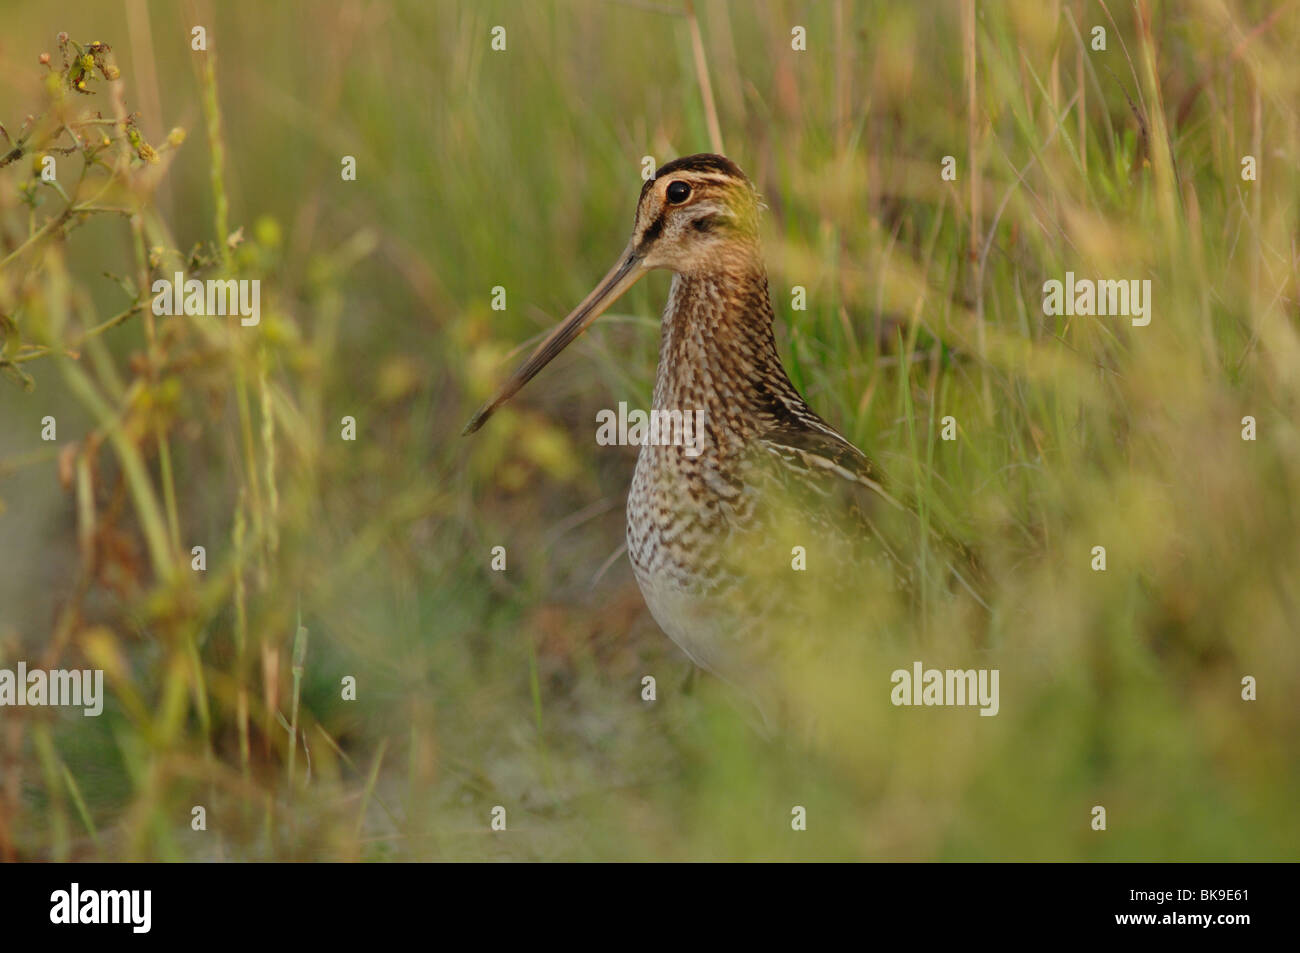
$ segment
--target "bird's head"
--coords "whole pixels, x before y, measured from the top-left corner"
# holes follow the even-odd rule
[[[720,155],[702,154],[677,159],[659,168],[654,178],[643,184],[628,253],[639,260],[644,270],[665,269],[684,274],[723,268],[736,262],[749,260],[756,253],[759,199],[748,178],[732,161]]]
[[[758,196],[748,178],[731,160],[716,154],[700,154],[677,159],[659,168],[654,177],[642,186],[631,239],[615,264],[592,292],[544,339],[502,387],[495,398],[480,409],[465,427],[464,434],[475,432],[499,406],[508,400],[642,277],[651,270],[664,269],[685,275],[748,268],[758,261]]]

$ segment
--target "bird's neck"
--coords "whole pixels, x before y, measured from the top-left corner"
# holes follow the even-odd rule
[[[787,378],[776,347],[766,273],[761,262],[745,261],[714,270],[674,275],[662,321],[660,353],[652,406],[666,410],[705,410],[713,427],[742,439],[790,402],[803,402]]]

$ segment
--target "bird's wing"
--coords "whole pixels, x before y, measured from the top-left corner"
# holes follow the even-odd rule
[[[914,587],[914,552],[922,534],[922,522],[914,504],[890,493],[877,466],[858,448],[819,419],[812,424],[781,424],[761,433],[757,445],[779,473],[781,482],[794,493],[822,502],[817,508],[827,510],[827,521],[857,526],[873,537],[895,565],[905,589]],[[977,588],[982,588],[982,571],[973,550],[927,520],[925,525],[932,543],[945,555],[955,579],[984,605]]]
[[[804,483],[812,489],[839,497],[846,496],[866,516],[883,504],[901,511],[905,505],[887,491],[878,468],[863,452],[827,425],[817,427],[800,424],[778,426],[761,433],[757,445],[771,458],[779,462],[793,480]]]

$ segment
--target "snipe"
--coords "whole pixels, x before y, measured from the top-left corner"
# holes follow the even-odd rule
[[[773,682],[773,632],[800,626],[809,601],[792,598],[792,589],[816,589],[822,601],[843,602],[867,590],[865,575],[881,571],[905,590],[915,582],[917,569],[904,553],[910,536],[926,535],[912,513],[886,490],[870,459],[808,407],[783,369],[773,334],[773,314],[758,236],[759,198],[747,177],[731,160],[704,153],[668,162],[641,189],[631,240],[613,268],[582,303],[546,337],[464,429],[471,434],[650,269],[667,269],[675,273],[663,317],[653,409],[703,412],[703,451],[692,455],[684,446],[642,443],[627,503],[627,551],[645,601],[658,624],[696,663],[749,692],[763,710]],[[808,571],[797,573],[801,551]]]

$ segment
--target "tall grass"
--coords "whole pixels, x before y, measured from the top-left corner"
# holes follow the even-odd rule
[[[150,7],[147,31],[112,5],[57,12],[29,2],[8,13],[0,67],[0,120],[13,138],[24,115],[104,115],[116,151],[100,164],[58,155],[60,193],[33,177],[30,154],[0,170],[0,386],[0,665],[102,667],[111,692],[100,719],[54,709],[0,709],[0,854],[9,859],[841,858],[1240,859],[1298,855],[1297,619],[1300,367],[1296,287],[1300,81],[1289,66],[1300,24],[1285,4],[1058,4],[390,3],[282,6],[239,1],[190,14]],[[810,403],[871,454],[924,513],[978,542],[994,582],[989,620],[960,613],[933,591],[919,627],[899,630],[869,587],[856,608],[889,633],[793,680],[819,718],[814,740],[774,745],[710,678],[685,691],[686,663],[648,617],[618,548],[633,454],[594,446],[595,410],[649,399],[666,278],[645,281],[471,442],[455,435],[521,348],[582,297],[626,240],[645,154],[660,162],[722,143],[765,195],[765,239],[782,356]],[[891,707],[888,672],[912,661],[1001,669],[1001,713]],[[147,282],[182,267],[199,275],[262,279],[263,322],[153,316]],[[1042,284],[1065,275],[1152,280],[1152,321],[1043,315]],[[95,80],[96,97],[50,91],[37,58],[61,31],[110,43],[121,80]],[[142,159],[120,120],[152,101],[139,129],[187,129]],[[189,49],[194,16],[208,26],[209,53]],[[791,806],[808,807],[808,831],[790,831]],[[490,50],[492,26],[507,26],[507,51]],[[642,676],[657,677],[658,701],[641,701]],[[39,439],[44,415],[58,419],[58,441]],[[1242,677],[1258,678],[1258,701],[1241,700]],[[1093,806],[1107,807],[1109,830],[1090,829]],[[495,545],[507,547],[507,571],[489,570]],[[357,157],[357,181],[340,178],[342,156]],[[489,830],[495,805],[507,808],[507,831]],[[793,26],[807,28],[808,51],[791,50]],[[507,288],[507,311],[489,309],[495,285]],[[794,285],[808,289],[808,310],[792,310]],[[194,545],[206,547],[207,571],[191,569]],[[356,418],[357,440],[341,440],[342,417]],[[938,438],[950,414],[959,439]]]

